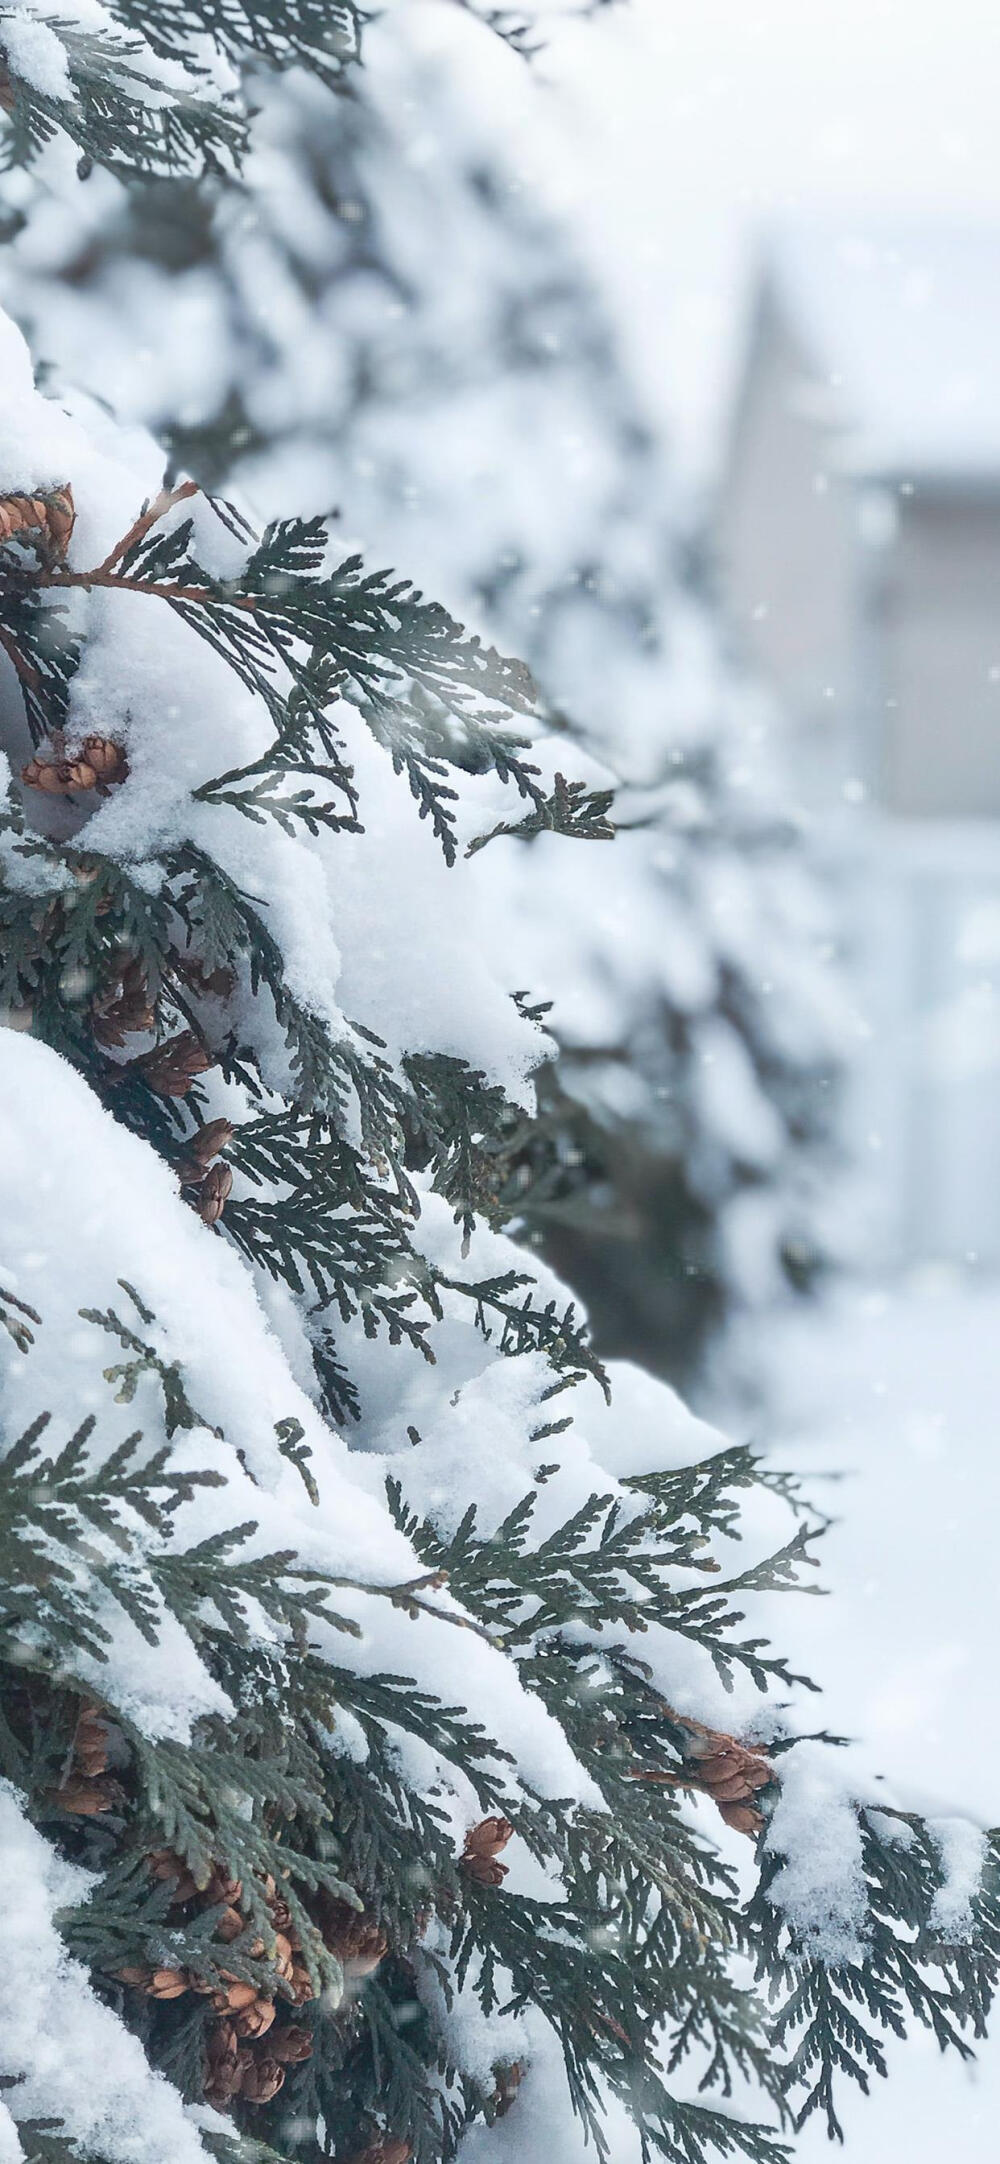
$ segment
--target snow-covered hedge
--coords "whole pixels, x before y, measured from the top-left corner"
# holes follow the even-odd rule
[[[132,192],[100,173],[83,189],[52,160],[5,266],[9,302],[64,380],[86,383],[124,416],[150,426],[207,485],[236,486],[266,515],[337,508],[345,531],[531,664],[561,730],[549,754],[554,769],[587,751],[595,782],[618,786],[619,845],[600,872],[542,841],[484,851],[476,871],[509,983],[550,1000],[559,1055],[542,1079],[544,1126],[517,1160],[507,1192],[555,1265],[590,1301],[601,1344],[689,1378],[720,1321],[809,1283],[843,1244],[835,1196],[837,1082],[853,1041],[853,1023],[833,965],[831,922],[773,753],[774,714],[724,657],[711,610],[697,590],[662,428],[642,411],[581,249],[545,200],[546,158],[558,155],[551,95],[449,0],[413,0],[372,27],[354,97],[346,102],[304,74],[252,79],[258,111],[244,192]]]
[[[993,1972],[992,1858],[984,1843],[897,1813],[855,1764],[801,1741],[796,1677],[766,1642],[772,1597],[806,1568],[809,1544],[793,1491],[691,1417],[669,1389],[625,1365],[603,1374],[560,1283],[490,1225],[494,1155],[547,1041],[511,993],[471,844],[503,823],[567,824],[561,848],[607,863],[600,804],[547,787],[514,722],[532,723],[531,680],[402,587],[338,562],[324,529],[293,524],[256,539],[189,485],[161,494],[156,447],[88,405],[39,397],[20,333],[3,323],[0,422],[3,739],[10,775],[0,843],[4,1026],[0,1031],[0,1418],[0,1837],[5,1868],[24,1896],[6,1923],[6,2103],[27,2155],[48,2137],[115,2164],[185,2154],[235,2128],[288,2154],[394,2160],[585,2154],[588,2132],[615,2153],[775,2158],[789,2088],[830,2109],[833,2070],[878,2060],[877,2028],[911,2010],[948,2036],[979,2019]],[[746,1912],[724,1844],[756,1840],[760,1882]],[[733,1950],[757,1956],[762,1985],[736,1980]]]

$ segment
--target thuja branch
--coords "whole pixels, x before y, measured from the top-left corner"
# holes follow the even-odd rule
[[[368,572],[359,556],[329,563],[330,528],[324,519],[277,521],[256,537],[237,514],[203,499],[249,547],[237,576],[219,578],[197,558],[193,517],[164,521],[201,492],[192,481],[158,494],[98,564],[74,569],[65,560],[74,517],[70,489],[0,498],[0,543],[18,544],[1,589],[20,612],[13,639],[23,663],[44,671],[41,691],[21,672],[40,734],[62,725],[76,653],[72,638],[54,636],[59,613],[40,619],[33,604],[81,590],[143,594],[166,604],[213,649],[266,708],[276,731],[267,755],[201,784],[199,799],[234,806],[250,819],[356,829],[357,797],[344,745],[329,715],[341,700],[350,700],[408,785],[450,863],[458,855],[457,791],[450,782],[454,768],[471,775],[494,774],[529,806],[527,817],[497,830],[529,833],[549,829],[586,839],[607,833],[608,796],[559,779],[550,794],[528,756],[531,737],[511,726],[517,716],[539,717],[538,692],[524,664],[489,647],[411,585],[388,571]],[[346,815],[332,810],[331,788],[347,801]],[[63,790],[75,777],[57,775],[54,782]]]
[[[30,576],[30,585],[36,588],[109,588],[142,592],[159,598],[207,603],[218,597],[211,585],[195,586],[184,590],[173,584],[151,582],[126,575],[118,568],[176,506],[201,494],[198,484],[189,479],[171,490],[161,489],[99,564],[84,570],[71,570],[64,559],[76,518],[71,485],[33,495],[17,491],[0,498],[0,543],[14,539],[34,546],[41,560]],[[15,652],[9,655],[22,674]],[[0,638],[10,653],[8,641],[1,631]],[[244,605],[252,607],[255,601],[248,598]]]

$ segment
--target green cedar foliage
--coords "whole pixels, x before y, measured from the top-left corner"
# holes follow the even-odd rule
[[[359,1674],[312,1643],[317,1620],[351,1632],[337,1612],[338,1585],[285,1552],[245,1553],[253,1522],[186,1547],[174,1524],[197,1490],[225,1485],[217,1470],[173,1469],[168,1436],[205,1427],[176,1367],[166,1369],[142,1334],[156,1321],[133,1287],[123,1286],[122,1312],[84,1314],[85,1324],[138,1357],[105,1369],[120,1401],[134,1392],[137,1361],[157,1373],[163,1438],[151,1454],[139,1430],[97,1467],[87,1451],[95,1419],[62,1440],[41,1419],[9,1447],[0,1470],[0,1763],[36,1825],[97,1876],[91,1896],[59,1919],[66,1943],[182,2092],[200,2097],[217,1993],[237,1979],[273,1996],[314,2046],[269,2107],[234,2106],[251,2164],[260,2135],[282,2156],[353,2155],[385,2121],[428,2161],[450,2155],[466,2123],[496,2109],[503,2080],[491,2096],[462,2074],[429,2013],[401,2025],[432,1914],[444,1929],[429,1960],[448,1995],[468,1977],[485,2008],[540,2008],[560,2036],[574,2103],[603,2155],[602,2096],[621,2096],[656,2154],[693,2160],[738,2154],[770,2164],[786,2153],[780,2138],[714,2104],[748,2081],[778,2116],[824,2109],[836,2131],[836,2086],[884,2070],[880,2032],[902,2033],[907,2011],[963,2052],[989,2009],[1000,1927],[994,1862],[978,1898],[975,1940],[943,1944],[930,1916],[942,1869],[933,1841],[916,1815],[870,1806],[860,1811],[871,1915],[864,1961],[832,1966],[794,1936],[767,1894],[783,1855],[766,1851],[757,1893],[745,1909],[731,1867],[677,1806],[687,1736],[633,1646],[654,1621],[708,1646],[724,1677],[735,1664],[791,1682],[783,1663],[736,1633],[749,1573],[704,1595],[683,1582],[711,1567],[710,1549],[761,1472],[745,1450],[631,1483],[644,1505],[631,1519],[600,1495],[543,1541],[532,1535],[537,1489],[486,1537],[471,1506],[450,1541],[415,1516],[393,1480],[391,1503],[427,1571],[380,1594],[418,1615],[449,1585],[470,1627],[487,1632],[562,1724],[601,1794],[601,1809],[567,1814],[524,1789],[517,1804],[502,1753],[472,1716],[418,1691],[404,1676]],[[117,1603],[154,1645],[166,1614],[177,1620],[240,1706],[235,1720],[203,1720],[192,1745],[151,1740],[116,1705],[112,1617]],[[401,1771],[394,1738],[405,1734],[463,1767],[482,1810],[509,1813],[533,1855],[559,1871],[560,1897],[542,1901],[471,1880],[457,1861],[446,1814]],[[376,1916],[388,1950],[362,1993],[348,1991],[327,1929],[331,1901]],[[71,1771],[82,1707],[98,1709],[113,1750],[103,1809],[84,1816]],[[275,1970],[274,1881],[295,1932],[310,1993],[304,2004]],[[161,1971],[191,1980],[180,1996],[153,2002],[118,1979]],[[364,1763],[332,1749],[331,1728],[347,1713],[365,1735]],[[677,2098],[659,2061],[670,2075],[691,2057],[702,2072],[703,2100]],[[752,1574],[755,1584],[788,1584],[805,1539]],[[752,1957],[773,2003],[733,1981],[732,1954]],[[241,1883],[242,1935],[221,1937],[228,1906],[219,1884]],[[604,1633],[600,1646],[564,1629],[569,1614]],[[86,1653],[97,1661],[98,1688],[80,1673]],[[85,1541],[89,1570],[73,1568]]]
[[[349,0],[227,0],[172,0],[167,8],[151,0],[117,0],[99,11],[67,4],[50,12],[10,0],[0,11],[0,104],[7,119],[0,144],[0,170],[25,164],[60,133],[80,150],[84,178],[92,164],[101,164],[125,178],[235,171],[247,146],[247,104],[240,72],[250,60],[277,69],[300,65],[325,86],[339,90],[349,67],[360,59],[362,32],[373,11]],[[530,11],[495,8],[475,0],[455,0],[515,50],[525,54],[537,48],[537,32]]]
[[[11,747],[22,722],[37,750],[33,781],[12,781],[0,827],[0,946],[6,1049],[27,1029],[60,1111],[51,1140],[70,1197],[75,1135],[60,1119],[91,1092],[110,1136],[109,1179],[153,1207],[124,1142],[165,1163],[203,1218],[205,1302],[219,1243],[242,1288],[273,1282],[311,1341],[314,1371],[299,1410],[340,1424],[362,1412],[365,1340],[378,1340],[380,1373],[406,1375],[467,1338],[488,1355],[498,1405],[512,1377],[535,1376],[523,1492],[494,1522],[479,1500],[487,1466],[467,1465],[468,1503],[454,1526],[440,1518],[417,1427],[398,1437],[386,1500],[414,1568],[401,1580],[327,1564],[318,1536],[331,1464],[293,1407],[275,1423],[270,1491],[191,1377],[140,1282],[77,1307],[54,1351],[43,1298],[27,1300],[13,1212],[0,1261],[5,1354],[19,1374],[44,1359],[62,1402],[4,1430],[0,1478],[0,1767],[26,1821],[92,1882],[52,1914],[105,2005],[187,2100],[220,2095],[216,2050],[234,2004],[280,2009],[271,2031],[242,2033],[259,2088],[230,2091],[232,2133],[205,2142],[234,2160],[374,2157],[389,2136],[427,2164],[452,2157],[467,2129],[532,2107],[512,2038],[554,2036],[568,2083],[566,2110],[605,2158],[608,2100],[633,2121],[638,2154],[701,2164],[718,2154],[777,2164],[792,2114],[833,2105],[835,2078],[864,2079],[907,2011],[956,2045],[980,2029],[995,1977],[999,1914],[992,1852],[975,1898],[975,1927],[952,1944],[934,1921],[943,1857],[920,1820],[852,1799],[869,1893],[856,1960],[831,1956],[781,1898],[782,1735],[761,1807],[760,1884],[748,1908],[714,1828],[680,1801],[698,1782],[690,1729],[664,1692],[671,1647],[719,1678],[789,1691],[798,1680],[745,1614],[759,1594],[789,1587],[808,1558],[809,1532],[729,1577],[718,1554],[763,1473],[742,1450],[571,1495],[569,1406],[604,1380],[577,1314],[502,1241],[478,1249],[512,1112],[501,1085],[451,1050],[391,1055],[366,1026],[335,1025],[292,977],[270,900],[223,862],[234,829],[333,850],[357,837],[366,810],[342,724],[350,713],[371,733],[450,866],[460,851],[462,789],[493,779],[493,826],[606,838],[608,802],[565,781],[543,788],[522,723],[536,714],[531,680],[399,580],[335,558],[318,523],[286,520],[257,539],[220,505],[240,566],[222,574],[204,548],[207,508],[189,484],[151,501],[96,561],[54,542],[42,475],[56,456],[29,399],[17,421],[26,513],[0,552],[0,637],[20,695],[4,709]],[[204,648],[253,707],[246,759],[191,781],[188,820],[153,816],[139,776],[117,765],[114,787],[149,827],[145,846],[98,847],[102,806],[73,785],[77,696],[103,665],[108,711],[121,713],[121,660],[108,624],[133,627],[148,610],[147,648],[175,657],[179,702],[161,762],[183,743],[184,667]],[[482,1706],[360,1657],[375,1609],[421,1650],[429,1630],[486,1651],[513,1695]],[[126,1643],[165,1665],[185,1648],[219,1696],[181,1735],[139,1717],[121,1656]],[[186,23],[279,60],[310,55],[316,12],[205,8],[173,14],[169,58],[186,64]],[[25,2067],[9,2065],[6,2098],[28,2156],[119,2161],[122,2129],[88,2141],[18,2099]],[[586,1783],[575,1803],[524,1773],[515,1708],[540,1710]],[[508,1822],[535,1877],[525,1885],[462,1861],[461,1812]],[[144,161],[110,53],[107,98],[78,95],[90,139],[117,165]],[[439,1195],[469,1246],[452,1265],[424,1252],[417,1212]],[[463,2053],[460,2011],[473,2003],[498,2041],[489,2077]],[[64,1255],[44,1257],[52,1300],[92,1231],[68,1198]],[[273,1545],[268,1522],[289,1523],[281,1476],[293,1485],[301,1539]],[[64,1407],[93,1369],[105,1393],[69,1422]],[[200,743],[212,749],[219,716],[195,698]],[[359,1972],[354,1916],[377,1936]],[[68,819],[42,819],[43,774]],[[734,1955],[757,1962],[760,1986],[740,1982]],[[223,1344],[220,1370],[252,1348]]]
[[[559,982],[564,1011],[551,1016],[560,1051],[539,1078],[541,1117],[510,1133],[506,1201],[542,1254],[581,1294],[604,1352],[636,1358],[689,1385],[733,1316],[819,1279],[844,1233],[832,1204],[840,1075],[852,1033],[829,963],[829,932],[800,831],[766,778],[767,711],[722,659],[692,551],[678,534],[671,469],[617,352],[604,307],[568,235],[542,208],[482,84],[481,40],[461,21],[427,53],[423,5],[373,32],[355,96],[339,99],[302,77],[252,80],[260,111],[247,191],[159,183],[116,195],[74,235],[78,210],[63,204],[57,300],[25,261],[15,287],[40,349],[100,392],[107,349],[130,414],[149,419],[178,464],[211,487],[242,486],[275,507],[301,479],[383,558],[401,562],[501,644],[527,656],[560,720],[552,757],[567,765],[567,736],[618,778],[619,841],[599,918],[586,908],[591,870],[567,871],[530,806],[492,826],[538,847],[487,851],[477,869],[484,886],[498,881],[507,943],[516,917],[518,979],[538,997]],[[166,321],[211,310],[215,368],[202,396],[169,341],[149,371],[131,357],[154,295]],[[273,283],[283,306],[261,309],[259,292]],[[710,1089],[724,1061],[730,1088]]]

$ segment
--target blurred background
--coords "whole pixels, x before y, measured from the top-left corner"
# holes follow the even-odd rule
[[[997,972],[1000,812],[1000,166],[995,125],[1000,19],[982,0],[805,0],[701,0],[696,8],[642,1],[561,36],[554,64],[589,154],[576,205],[638,379],[665,420],[685,509],[704,534],[727,652],[773,691],[782,786],[803,822],[811,863],[824,865],[855,1025],[841,1080],[839,1133],[854,1183],[840,1188],[856,1238],[848,1265],[810,1305],[755,1319],[769,1385],[757,1425],[788,1455],[838,1474],[826,1574],[835,1598],[806,1606],[829,1719],[880,1741],[881,1759],[941,1795],[943,1776],[995,1824],[1000,1798],[994,1712],[996,1437],[1000,1359]],[[1000,2079],[995,2035],[971,2070],[946,2069],[928,2038],[858,2105],[845,2130],[851,2160],[986,2158],[995,2152]]]
[[[38,203],[4,252],[3,293],[49,370],[167,440],[177,463],[257,512],[336,512],[344,533],[533,664],[552,720],[541,763],[617,792],[615,847],[501,839],[472,859],[505,977],[554,1034],[541,1079],[542,1131],[511,1126],[496,1183],[517,1223],[588,1301],[601,1349],[643,1361],[809,1480],[835,1521],[825,1548],[831,1602],[802,1602],[788,1636],[827,1692],[820,1717],[835,1732],[864,1736],[910,1790],[1000,1820],[1000,1760],[992,1698],[1000,1588],[993,1552],[1000,1511],[1000,349],[1000,15],[983,0],[549,0],[530,61],[513,10],[488,29],[474,0],[398,0],[349,100],[296,76],[258,80],[251,194],[122,189],[108,174],[11,179]],[[971,2068],[940,2062],[928,2037],[846,2118],[849,2164],[993,2160],[1000,2096],[996,2039]]]

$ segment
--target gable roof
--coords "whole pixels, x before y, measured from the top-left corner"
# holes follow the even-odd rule
[[[829,398],[823,400],[824,416],[848,432],[844,450],[855,470],[986,482],[1000,477],[1000,224],[887,229],[838,221],[837,226],[800,222],[776,228],[764,253],[763,299],[777,310]]]

